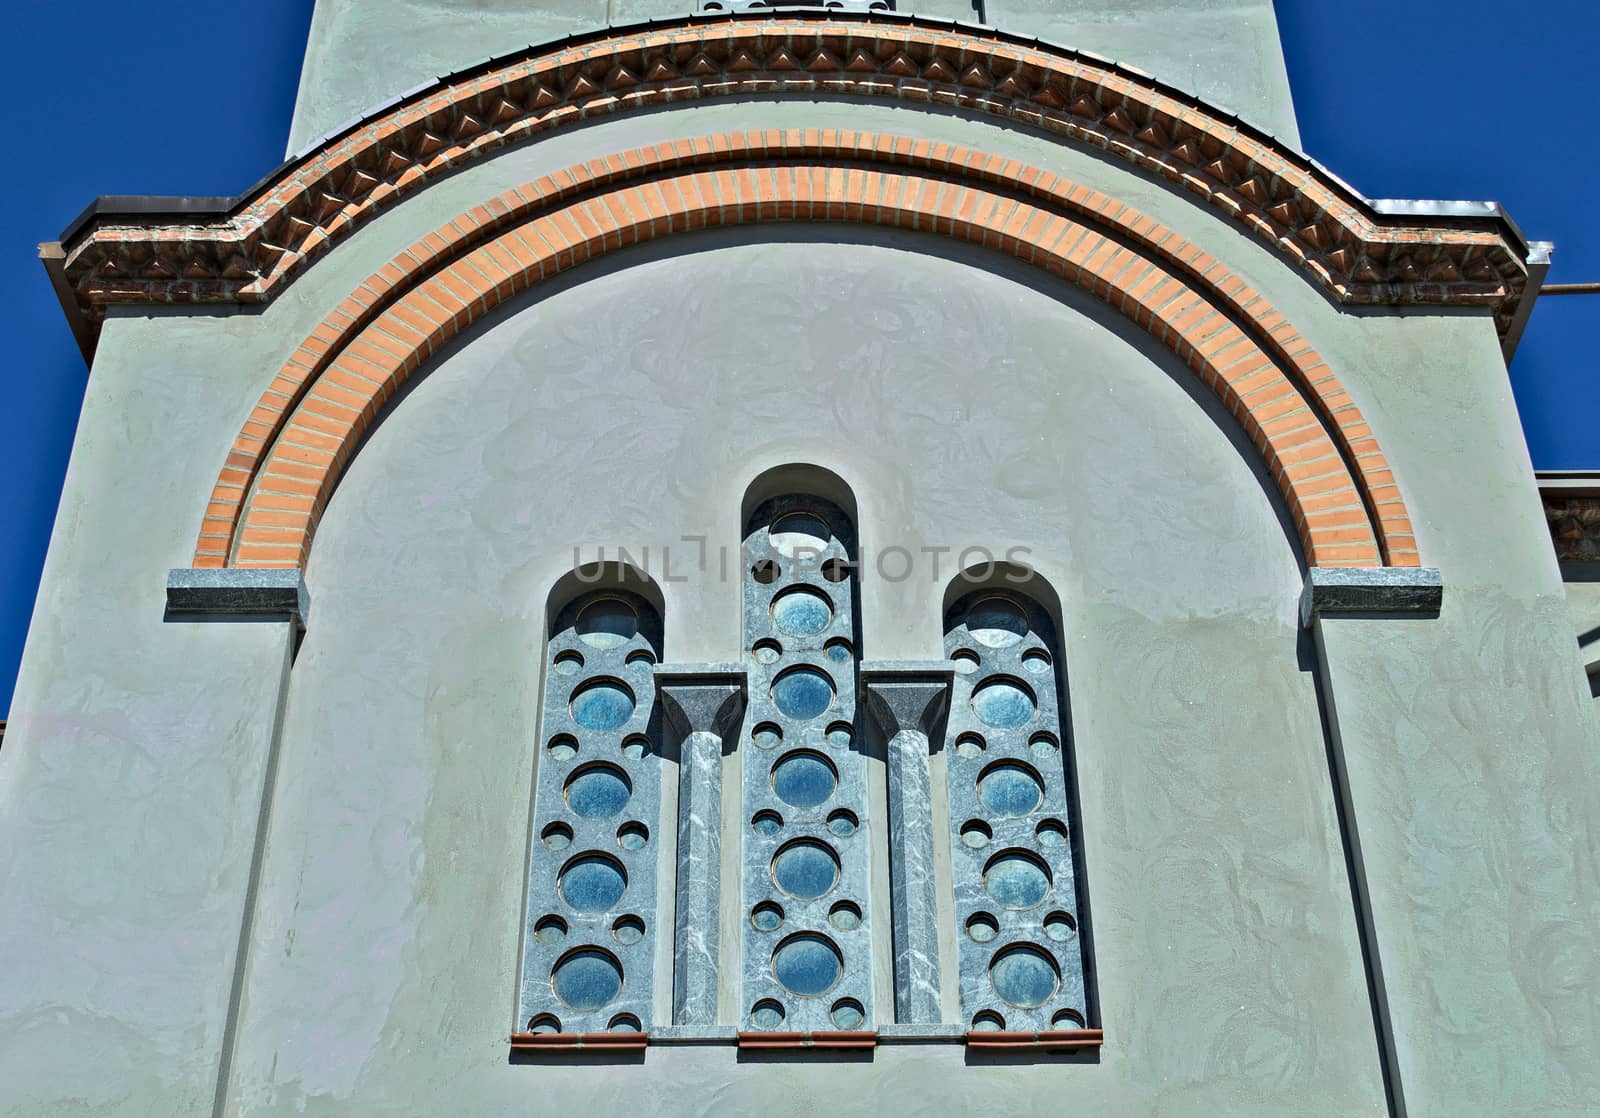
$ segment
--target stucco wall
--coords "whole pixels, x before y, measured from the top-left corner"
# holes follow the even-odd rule
[[[893,1106],[1182,1113],[1383,1113],[1383,1083],[1308,641],[1296,626],[1299,560],[1275,498],[1232,425],[1185,368],[1102,306],[1020,266],[910,235],[814,227],[686,237],[589,265],[486,321],[418,380],[360,452],[324,517],[309,570],[311,625],[291,675],[228,1090],[230,1113],[501,1112],[525,1108],[858,1113]],[[1321,634],[1410,1114],[1591,1109],[1600,1102],[1594,1063],[1596,886],[1586,869],[1597,806],[1586,704],[1561,588],[1492,327],[1481,315],[1346,313],[1223,219],[1129,170],[1017,130],[906,107],[790,102],[758,108],[732,103],[615,119],[474,165],[375,220],[258,314],[118,316],[104,334],[0,765],[0,929],[8,957],[33,960],[27,980],[0,985],[0,1076],[15,1112],[203,1112],[213,1091],[285,643],[282,626],[163,624],[159,591],[167,567],[183,565],[225,448],[278,364],[353,284],[425,231],[503,188],[599,153],[732,127],[837,124],[955,140],[1067,174],[1145,209],[1266,292],[1328,358],[1374,426],[1410,503],[1424,557],[1446,580],[1440,618],[1326,622]],[[514,1002],[544,594],[580,545],[669,543],[686,531],[735,544],[742,487],[764,467],[817,460],[855,485],[864,544],[1024,544],[1061,595],[1106,1049],[1098,1062],[966,1065],[957,1049],[881,1049],[870,1063],[740,1062],[732,1050],[651,1049],[641,1065],[509,1065],[504,1048]],[[936,656],[943,579],[865,585],[862,624],[869,658]],[[674,661],[737,655],[737,585],[700,577],[667,586],[666,653]],[[85,1047],[110,1054],[89,1080],[55,1054]],[[85,727],[109,710],[125,721],[114,735]]]
[[[686,14],[700,5],[681,0],[317,0],[288,148],[293,153],[408,89],[489,58],[594,28]],[[1071,0],[985,0],[986,23],[1001,30],[1046,39],[1129,63],[1235,112],[1293,146],[1299,143],[1272,0]],[[968,0],[912,0],[895,4],[898,11],[977,23],[977,5]]]

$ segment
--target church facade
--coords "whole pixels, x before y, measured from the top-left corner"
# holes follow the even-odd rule
[[[652,1113],[1577,1114],[1600,1110],[1596,725],[1593,477],[1535,477],[1505,374],[1550,259],[1495,205],[1370,201],[1301,151],[1270,0],[985,0],[799,8],[714,0],[691,12],[654,0],[318,0],[286,162],[238,199],[102,199],[41,254],[92,371],[0,762],[0,1113],[111,1115]]]

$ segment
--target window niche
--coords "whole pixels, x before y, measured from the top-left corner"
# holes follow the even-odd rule
[[[1054,595],[1038,576],[1012,571],[1009,578],[992,577],[982,586],[958,576],[946,597],[945,652],[956,668],[945,742],[962,1018],[974,1032],[1080,1030],[1094,1022],[1084,906],[1080,900],[1076,809],[1057,625],[1041,599],[1054,605]]]
[[[870,860],[866,760],[857,748],[856,713],[858,642],[854,505],[841,481],[829,490],[793,467],[758,478],[744,504],[743,642],[749,678],[745,741],[740,745],[743,798],[741,910],[743,1030],[810,1031],[871,1029],[874,1017],[869,896]]]
[[[551,595],[535,785],[518,1026],[530,1033],[637,1033],[647,1030],[653,1018],[658,915],[657,850],[661,800],[660,737],[652,672],[662,653],[660,593],[639,572],[598,569],[568,575]]]

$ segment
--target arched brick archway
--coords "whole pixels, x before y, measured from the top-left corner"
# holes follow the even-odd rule
[[[1193,244],[1117,200],[1038,169],[953,145],[868,133],[816,130],[768,131],[709,136],[618,153],[509,190],[433,232],[367,279],[302,343],[264,394],[235,442],[213,492],[195,551],[195,567],[302,567],[319,519],[357,442],[395,392],[443,343],[537,281],[623,246],[700,228],[786,221],[854,222],[913,229],[977,243],[1036,265],[1093,293],[1143,327],[1187,363],[1240,421],[1283,494],[1309,566],[1417,566],[1419,561],[1404,503],[1373,433],[1326,363],[1267,300]]]

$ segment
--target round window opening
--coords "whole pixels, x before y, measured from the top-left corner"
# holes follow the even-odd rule
[[[979,685],[972,694],[971,705],[975,715],[985,724],[996,729],[1010,729],[1022,726],[1032,718],[1036,709],[1036,702],[1031,691],[1019,682],[1003,678],[991,680]]]
[[[596,680],[577,689],[571,696],[570,707],[573,718],[582,727],[598,731],[613,730],[627,723],[634,713],[635,703],[633,693],[622,683],[609,680]]]
[[[813,667],[802,666],[789,669],[778,676],[772,687],[772,698],[777,707],[784,715],[797,720],[810,720],[826,712],[832,705],[834,698],[834,683],[825,673]]]
[[[796,808],[807,809],[821,805],[833,795],[838,781],[837,771],[829,760],[821,754],[807,750],[796,750],[780,758],[772,768],[772,785],[779,798]]]
[[[623,769],[607,763],[594,763],[580,769],[569,778],[565,786],[565,794],[568,804],[576,815],[586,818],[608,818],[621,812],[631,797],[631,782]]]
[[[1052,885],[1051,875],[1043,861],[1025,851],[1012,849],[996,854],[985,866],[983,880],[985,890],[995,903],[1008,910],[1025,910],[1035,908],[1048,896]]]
[[[591,603],[580,611],[575,626],[579,637],[583,642],[595,648],[606,649],[618,647],[632,639],[638,631],[638,619],[632,608],[618,599],[605,598]]]
[[[800,586],[783,591],[774,598],[771,608],[774,623],[779,630],[790,635],[801,636],[814,635],[822,632],[828,627],[833,615],[832,604],[826,596],[810,587]]]
[[[978,797],[985,807],[996,816],[1002,818],[1016,818],[1028,815],[1042,804],[1044,789],[1042,778],[1029,766],[1015,761],[1000,761],[991,765],[982,772],[977,783]]]
[[[821,897],[833,888],[840,874],[840,862],[834,851],[822,842],[807,839],[792,842],[780,849],[774,857],[771,868],[772,879],[785,894],[800,900],[811,900]]]
[[[581,1012],[593,1011],[601,1008],[613,1000],[621,990],[624,974],[619,963],[607,952],[590,947],[571,952],[556,964],[551,977],[552,987],[557,997],[568,1007]]]
[[[580,913],[602,913],[612,910],[622,897],[627,885],[626,873],[620,863],[609,856],[597,853],[588,853],[574,858],[565,865],[558,876],[558,891],[567,904]]]
[[[1018,643],[1029,632],[1026,614],[1014,602],[1001,598],[986,598],[973,606],[967,614],[966,626],[973,639],[989,647],[1000,648]]]
[[[1018,945],[1003,949],[995,955],[989,969],[990,980],[997,994],[1009,1004],[1024,1008],[1035,1008],[1044,1004],[1053,997],[1059,984],[1059,971],[1053,958],[1042,949],[1029,945]]]
[[[832,942],[823,936],[812,933],[803,933],[789,938],[779,945],[773,954],[772,967],[774,976],[787,991],[798,996],[813,997],[823,995],[837,983],[843,972],[843,958]]]
[[[778,517],[769,528],[768,534],[771,545],[782,554],[791,556],[805,552],[820,553],[826,549],[832,537],[831,527],[820,515],[807,511],[794,511]]]

